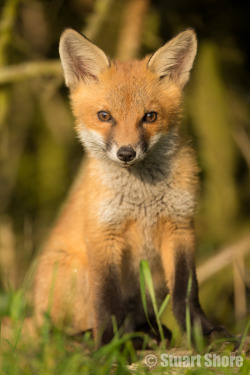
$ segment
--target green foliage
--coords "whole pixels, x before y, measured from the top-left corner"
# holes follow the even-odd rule
[[[189,277],[188,282],[186,302],[186,321],[187,339],[187,345],[188,349],[191,349],[192,345],[191,330],[191,321],[190,310],[189,301],[192,285],[192,277],[190,273]]]
[[[244,345],[246,341],[247,335],[249,334],[250,330],[250,319],[249,319],[246,325],[244,332],[242,336],[241,342],[239,348],[239,353],[241,353]]]
[[[220,69],[220,62],[216,45],[211,43],[203,43],[200,49],[196,64],[196,68],[193,79],[193,94],[190,98],[191,108],[191,114],[199,145],[201,162],[205,172],[203,184],[204,192],[202,202],[202,214],[206,221],[205,226],[202,220],[204,236],[205,232],[212,233],[215,241],[228,241],[235,225],[238,214],[238,204],[239,200],[237,194],[235,176],[235,171],[236,161],[238,157],[236,153],[232,132],[232,125],[228,108],[228,99],[225,84],[221,76]]]
[[[170,297],[169,295],[166,296],[160,307],[160,309],[158,309],[157,304],[156,297],[154,289],[152,277],[148,262],[149,261],[143,260],[141,260],[140,265],[140,280],[141,294],[142,302],[146,317],[149,324],[152,329],[154,330],[149,319],[147,305],[147,300],[146,285],[148,289],[148,290],[153,306],[155,316],[160,335],[162,343],[165,348],[165,342],[163,330],[162,325],[160,319],[169,301]]]
[[[48,375],[57,374],[68,375],[89,374],[97,375],[120,374],[146,374],[150,373],[155,374],[221,374],[230,375],[235,374],[248,375],[250,370],[250,359],[243,353],[243,366],[238,368],[234,367],[220,367],[212,368],[205,365],[205,354],[209,352],[207,346],[200,357],[200,366],[194,366],[189,368],[172,366],[162,367],[160,357],[162,353],[175,356],[189,357],[198,353],[184,349],[166,349],[162,347],[155,350],[136,352],[133,347],[132,339],[139,336],[133,333],[120,335],[117,331],[112,341],[99,349],[96,349],[92,338],[89,332],[77,337],[71,337],[66,335],[61,331],[52,328],[48,313],[44,325],[36,337],[28,337],[24,327],[24,318],[26,318],[26,301],[21,290],[13,293],[10,299],[9,310],[12,311],[12,337],[6,339],[4,335],[4,322],[2,325],[2,331],[0,334],[0,362],[1,374],[6,375],[23,375],[44,374]],[[229,356],[233,354],[226,349],[210,353],[220,356]],[[156,363],[150,367],[146,365],[148,355],[154,356]],[[240,355],[236,351],[233,355]],[[249,328],[249,324],[246,328],[246,333]]]

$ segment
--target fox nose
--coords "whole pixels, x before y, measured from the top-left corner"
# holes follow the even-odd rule
[[[127,145],[129,146],[123,146],[118,149],[117,153],[117,157],[122,161],[127,162],[131,161],[135,158],[136,154],[136,152],[131,145]]]

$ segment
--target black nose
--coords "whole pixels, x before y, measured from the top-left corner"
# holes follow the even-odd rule
[[[133,147],[129,145],[127,146],[123,146],[118,149],[117,153],[117,157],[122,161],[127,162],[131,161],[135,158],[136,154],[136,152],[133,148]]]

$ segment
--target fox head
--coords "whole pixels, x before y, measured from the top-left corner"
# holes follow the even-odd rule
[[[67,29],[61,36],[59,50],[65,77],[65,81],[70,90],[73,112],[76,118],[76,129],[81,141],[90,154],[101,159],[108,159],[123,166],[130,166],[145,159],[154,153],[162,149],[166,153],[174,149],[174,135],[178,126],[182,90],[189,78],[189,74],[196,54],[197,45],[195,33],[191,28],[182,32],[156,51],[152,56],[148,56],[142,60],[123,63],[110,60],[104,52],[82,35],[71,29]]]

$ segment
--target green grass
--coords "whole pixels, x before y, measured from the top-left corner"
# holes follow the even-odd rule
[[[186,302],[187,300],[186,307],[186,322],[187,340],[187,345],[188,349],[190,349],[192,348],[191,329],[191,322],[190,309],[189,302],[191,290],[192,284],[192,278],[191,273],[189,276],[187,289],[187,293]],[[197,336],[201,333],[197,331]],[[197,342],[200,340],[196,340]]]
[[[152,302],[156,320],[160,335],[163,346],[165,349],[165,343],[162,325],[160,319],[164,311],[165,310],[170,299],[170,295],[167,295],[162,304],[159,310],[158,308],[155,294],[152,277],[148,262],[146,260],[142,260],[140,264],[140,277],[141,297],[143,306],[147,320],[152,329],[154,330],[149,319],[147,308],[147,300],[146,285]]]
[[[80,340],[73,339],[68,337],[60,331],[49,332],[47,325],[37,340],[27,340],[19,334],[19,325],[16,330],[14,341],[8,341],[1,338],[0,359],[0,373],[5,375],[25,375],[36,374],[47,375],[54,374],[66,375],[91,374],[95,375],[108,374],[148,374],[150,369],[150,374],[235,374],[250,375],[250,360],[243,355],[244,360],[243,366],[239,368],[221,367],[211,368],[206,366],[204,355],[200,355],[200,367],[195,361],[193,367],[187,368],[183,367],[161,366],[161,354],[166,353],[173,356],[180,356],[184,360],[197,353],[188,351],[184,348],[178,349],[148,351],[137,353],[134,351],[131,339],[135,335],[131,334],[126,334],[121,337],[117,335],[108,345],[96,350],[92,339],[87,332]],[[157,360],[157,366],[146,366],[145,361],[149,355],[154,356]],[[231,352],[226,350],[215,354],[222,356],[229,356]]]
[[[199,375],[206,374],[220,374],[231,375],[235,374],[250,375],[250,359],[245,350],[245,343],[250,326],[250,319],[245,328],[238,353],[233,353],[233,355],[243,355],[243,367],[208,367],[206,357],[207,353],[228,357],[232,354],[230,345],[221,347],[214,352],[215,345],[205,346],[199,325],[194,326],[194,336],[197,352],[191,349],[191,326],[186,336],[186,341],[181,348],[158,346],[153,350],[136,352],[133,347],[132,340],[136,334],[124,334],[114,325],[115,334],[113,340],[108,344],[97,350],[89,332],[80,337],[70,337],[58,330],[52,328],[48,313],[39,334],[35,339],[27,337],[24,328],[25,317],[28,313],[27,304],[22,291],[10,292],[7,296],[0,296],[0,308],[1,315],[8,315],[12,325],[12,338],[7,338],[0,334],[0,374],[7,375],[76,375],[81,374],[106,375],[141,374],[194,374]],[[147,262],[142,261],[140,276],[142,301],[147,318],[147,304],[146,299],[147,289],[151,298],[159,330],[163,333],[160,319],[169,301],[168,295],[162,305],[158,308],[151,274]],[[200,355],[199,363],[194,361],[194,365],[190,367],[171,366],[170,362],[166,368],[160,364],[167,364],[161,357],[162,354],[170,356],[181,357],[181,363],[185,360],[191,362],[191,355]],[[190,320],[188,306],[186,312],[188,325]],[[189,285],[187,297],[191,286]],[[151,362],[146,363],[151,357]],[[4,326],[1,330],[4,334]],[[3,300],[4,309],[1,305]]]

